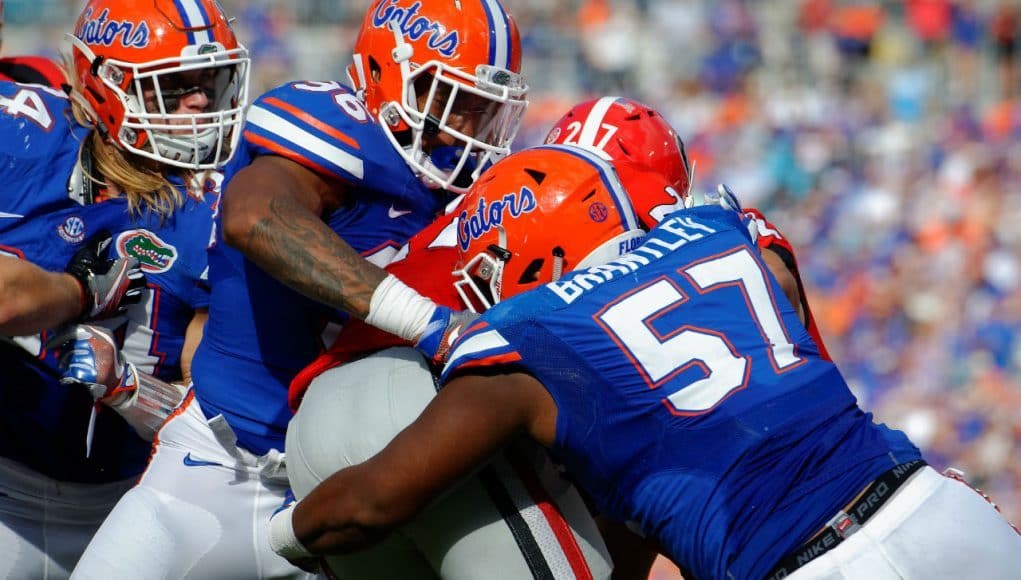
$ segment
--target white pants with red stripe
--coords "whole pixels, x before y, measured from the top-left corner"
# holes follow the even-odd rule
[[[858,530],[833,549],[790,574],[789,580],[836,580],[849,578],[886,579],[949,580],[965,579],[1004,580],[1021,578],[1021,536],[984,497],[961,481],[941,475],[930,467],[925,467],[913,476]]]
[[[119,498],[130,488],[134,480],[100,484],[82,484],[57,481],[16,462],[0,458],[0,579],[35,580],[66,580],[91,538]]]
[[[237,446],[233,431],[220,417],[207,421],[198,403],[190,394],[158,432],[150,462],[139,483],[121,498],[90,543],[70,578],[93,580],[227,580],[296,579],[312,578],[273,552],[268,541],[268,522],[273,512],[283,504],[288,485],[283,454],[275,449],[259,457]]]
[[[391,534],[385,542],[363,552],[327,559],[334,574],[346,580],[390,578],[412,579],[441,577],[447,580],[490,580],[532,578],[564,579],[609,578],[611,561],[595,524],[576,489],[562,477],[541,448],[529,440],[515,445],[420,514],[414,521]],[[341,468],[362,462],[381,450],[396,434],[415,419],[435,395],[435,382],[420,354],[409,348],[393,348],[326,372],[312,382],[295,417],[290,421],[286,442],[288,472],[295,495],[300,499],[309,493],[314,486]]]

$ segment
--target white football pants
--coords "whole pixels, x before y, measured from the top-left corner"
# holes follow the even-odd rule
[[[67,579],[88,543],[118,500],[133,484],[134,480],[101,484],[85,484],[58,482],[18,463],[0,457],[0,579],[21,580],[52,580]]]
[[[540,446],[529,440],[513,446],[379,544],[365,551],[326,559],[332,571],[342,580],[443,578],[449,580],[518,580],[524,578],[609,578],[611,561],[595,524],[576,489],[561,477]],[[409,348],[393,348],[328,371],[313,381],[287,431],[286,448],[289,462],[288,471],[296,498],[304,497],[322,480],[344,467],[360,463],[377,453],[424,409],[436,393],[434,379],[420,354]]]
[[[219,417],[207,421],[191,393],[157,433],[152,458],[139,483],[120,500],[93,539],[72,575],[73,579],[100,580],[213,580],[299,579],[312,577],[275,554],[270,548],[267,535],[269,518],[282,504],[288,487],[283,454],[275,450],[258,457],[236,445],[233,430]]]
[[[989,502],[966,484],[942,475],[930,467],[925,467],[909,480],[856,532],[833,549],[790,574],[789,580],[862,578],[872,580],[901,579],[914,580],[956,580],[963,579],[1004,580],[1021,578],[1021,537]]]

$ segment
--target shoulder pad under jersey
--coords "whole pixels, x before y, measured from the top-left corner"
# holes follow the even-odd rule
[[[70,101],[62,91],[36,84],[23,84],[0,80],[0,132],[4,137],[0,142],[0,154],[19,159],[45,159],[59,149],[71,146],[68,131],[75,131],[83,135],[88,132],[88,128],[77,124],[70,115]],[[77,150],[81,137],[72,146]]]
[[[335,81],[300,81],[287,84],[265,93],[255,101],[248,112],[244,140],[247,156],[253,159],[260,155],[278,155],[289,159],[327,178],[342,180],[352,185],[354,190],[368,190],[376,194],[401,199],[429,194],[428,190],[412,172],[362,102],[351,89]]]
[[[77,162],[80,147],[91,129],[74,121],[70,111],[70,102],[62,92],[39,85],[30,85],[7,82],[0,82],[0,157],[0,212],[17,214],[25,216],[68,200],[68,180]]]

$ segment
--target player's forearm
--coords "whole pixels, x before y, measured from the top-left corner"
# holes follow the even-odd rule
[[[300,293],[314,300],[346,311],[360,318],[367,316],[373,291],[386,276],[385,271],[368,262],[343,240],[316,214],[296,200],[286,196],[267,198],[262,205],[255,201],[256,208],[249,208],[241,215],[225,213],[223,234],[226,242],[238,249],[270,275]]]
[[[369,489],[367,494],[357,491],[366,487],[358,484],[366,478],[358,478],[356,473],[365,467],[356,466],[333,475],[315,489],[297,505],[292,515],[292,523],[296,538],[311,552],[317,554],[331,554],[349,552],[367,547],[382,539],[392,529],[405,519],[385,506],[394,506],[394,502],[380,501]]]
[[[760,252],[764,261],[778,282],[785,295],[796,311],[802,323],[807,323],[806,317],[802,305],[802,299],[799,287],[792,271],[779,254],[770,249],[760,250]]]
[[[223,196],[222,234],[225,242],[238,249],[270,275],[296,291],[314,300],[347,312],[387,332],[416,343],[422,338],[434,316],[443,317],[448,311],[437,312],[435,303],[402,283],[362,257],[324,222],[321,216],[343,205],[343,189],[341,184],[327,180],[292,162],[273,156],[259,158],[231,179]]]
[[[204,327],[208,317],[208,309],[203,308],[196,311],[186,330],[184,343],[182,347],[180,362],[181,378],[180,383],[186,385],[190,384],[191,380],[191,368],[194,356],[201,341],[204,331]]]
[[[140,372],[132,367],[127,371],[132,373],[133,391],[117,400],[103,401],[114,410],[146,441],[152,441],[156,433],[164,422],[183,400],[187,390],[183,385],[166,382],[145,373]]]
[[[13,258],[4,258],[0,265],[0,333],[11,336],[31,335],[64,323],[75,318],[80,314],[82,306],[81,287],[71,275],[60,272],[49,272],[29,262]]]
[[[336,234],[317,216],[308,212],[296,203],[285,198],[272,200],[270,204],[270,213],[254,224],[248,235],[245,254],[268,273],[297,291],[317,301],[346,311],[361,318],[367,316],[372,295],[377,286],[386,276],[385,271],[368,262]]]

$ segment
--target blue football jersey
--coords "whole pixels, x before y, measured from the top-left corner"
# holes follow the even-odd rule
[[[74,122],[65,94],[38,86],[0,83],[0,210],[0,252],[25,259],[51,271],[62,271],[86,239],[105,229],[113,234],[109,252],[138,258],[148,284],[140,302],[128,308],[125,314],[101,323],[114,331],[125,357],[142,371],[169,381],[180,380],[180,357],[186,329],[195,309],[208,305],[208,288],[201,279],[207,267],[206,252],[212,224],[212,211],[221,176],[211,173],[189,183],[177,182],[185,201],[175,215],[165,219],[149,213],[132,216],[124,199],[113,199],[84,206],[72,198],[79,152],[90,130]],[[93,398],[84,389],[62,386],[55,354],[42,349],[49,333],[0,343],[0,359],[4,369],[0,394],[0,454],[61,481],[96,482],[119,480],[141,473],[151,449],[113,410],[99,409],[90,456],[86,458],[86,439]]]
[[[327,217],[328,225],[357,251],[379,265],[384,265],[409,237],[427,225],[442,208],[443,199],[423,185],[406,164],[362,103],[350,90],[337,82],[304,82],[288,83],[261,96],[252,106],[247,117],[242,147],[225,172],[227,183],[235,173],[263,154],[288,158],[347,189],[346,205]],[[236,250],[225,245],[219,235],[210,250],[211,314],[192,368],[195,393],[205,413],[211,417],[222,413],[237,435],[239,444],[260,455],[272,448],[282,449],[286,425],[292,414],[287,406],[287,387],[294,376],[323,350],[322,332],[327,321],[339,314],[297,293],[274,279]]]
[[[903,434],[874,424],[870,415],[862,412],[834,364],[824,359],[756,251],[736,213],[713,206],[677,212],[656,228],[636,251],[606,265],[573,273],[557,282],[498,304],[456,343],[443,380],[474,369],[499,367],[530,373],[544,384],[559,407],[554,452],[602,512],[615,519],[629,522],[660,542],[668,556],[702,578],[761,578],[781,557],[808,539],[859,490],[881,473],[920,454]]]

